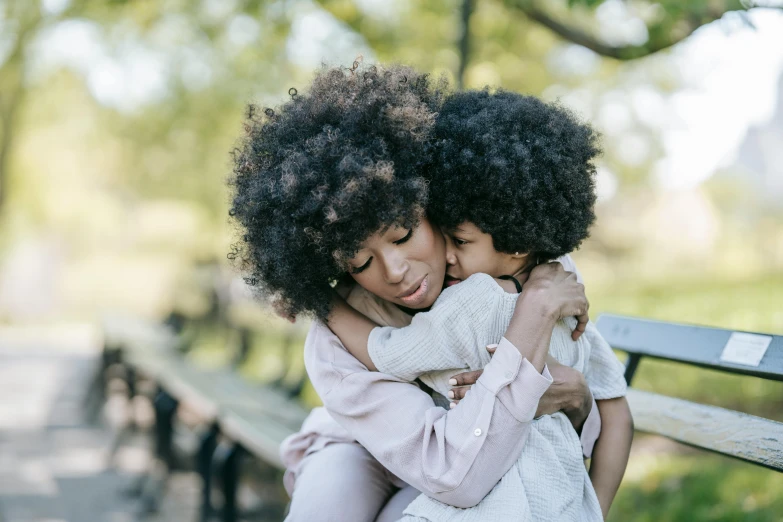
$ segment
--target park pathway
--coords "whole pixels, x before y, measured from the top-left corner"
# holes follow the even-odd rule
[[[105,425],[91,425],[85,422],[81,407],[87,385],[98,360],[99,350],[93,330],[87,327],[66,327],[46,329],[0,327],[0,522],[123,522],[135,520],[136,503],[123,492],[150,457],[142,438],[118,454],[116,467],[108,468],[106,456],[112,431]],[[181,475],[173,479],[160,514],[146,520],[180,522],[196,519],[197,482],[193,476]]]

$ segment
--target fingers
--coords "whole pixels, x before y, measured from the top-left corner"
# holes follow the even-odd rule
[[[572,333],[572,338],[574,341],[578,340],[585,331],[587,323],[589,319],[589,317],[586,313],[581,315],[575,316],[578,322],[575,328]]]
[[[450,408],[454,408],[462,398],[463,400],[469,391],[471,386],[476,383],[476,382],[483,372],[483,370],[477,370],[475,371],[465,372],[454,376],[449,380],[449,384],[454,387],[447,394],[450,401]],[[488,345],[487,349],[492,355],[497,347],[496,345]]]
[[[469,386],[465,386],[463,387],[456,387],[451,389],[448,393],[448,398],[452,400],[457,402],[462,399],[466,396],[471,387]]]
[[[483,370],[476,370],[462,373],[454,376],[449,380],[449,385],[454,386],[468,386],[472,385],[476,382],[483,372]]]
[[[477,370],[456,375],[449,380],[449,384],[453,386],[452,390],[447,393],[448,397],[451,401],[450,404],[450,408],[454,408],[459,401],[464,398],[470,389],[471,385],[475,383],[484,371],[482,370]],[[486,346],[487,351],[490,353],[490,356],[494,354],[498,346],[497,344],[491,344]]]
[[[577,323],[576,327],[572,333],[572,339],[575,341],[583,334],[586,328],[587,324],[589,320],[589,308],[590,304],[585,296],[585,306],[584,310],[578,310],[576,315]],[[582,291],[584,291],[584,287],[582,284],[581,287]]]

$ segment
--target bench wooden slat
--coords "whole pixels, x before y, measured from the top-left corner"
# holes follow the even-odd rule
[[[221,406],[222,411],[231,409],[240,410],[246,415],[251,417],[268,418],[289,428],[291,432],[297,431],[308,412],[297,401],[286,396],[278,390],[267,386],[255,385],[241,379],[236,373],[224,372],[216,372],[210,375],[210,383],[214,388],[213,397]]]
[[[104,346],[110,348],[125,348],[131,344],[137,349],[153,349],[151,348],[174,350],[178,343],[177,338],[173,331],[160,323],[135,317],[116,314],[105,314],[101,321],[101,327],[104,339]]]
[[[771,342],[760,364],[756,367],[724,362],[720,358],[724,348],[734,330],[672,323],[606,314],[602,314],[597,320],[597,328],[610,345],[614,348],[629,353],[686,363],[733,373],[752,375],[769,379],[783,381],[783,336],[750,332],[743,332],[772,337]]]
[[[783,471],[783,423],[717,407],[704,405],[640,390],[628,389],[627,397],[630,405],[636,429],[644,432],[662,435],[682,443],[733,457],[779,471]]]
[[[223,433],[240,444],[251,453],[259,457],[280,469],[284,468],[279,452],[283,440],[297,430],[299,426],[293,427],[287,423],[281,423],[274,417],[260,412],[256,409],[236,405],[225,408],[220,417],[221,429]],[[305,413],[303,412],[297,424],[301,425],[305,417]]]

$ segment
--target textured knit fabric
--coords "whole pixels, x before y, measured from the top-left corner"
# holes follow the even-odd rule
[[[444,290],[429,312],[416,314],[409,326],[403,328],[381,327],[372,330],[369,341],[369,353],[378,370],[405,380],[420,379],[438,393],[446,394],[450,388],[448,379],[457,372],[484,368],[490,361],[489,353],[479,347],[500,341],[512,317],[518,294],[507,293],[487,274],[476,274],[459,284]],[[534,420],[527,442],[519,459],[488,496],[475,507],[463,511],[422,495],[407,508],[405,520],[452,521],[493,521],[500,520],[561,521],[602,520],[601,510],[583,462],[580,441],[567,417],[560,412]],[[622,365],[591,323],[576,343],[570,338],[577,319],[569,318],[558,322],[553,331],[549,352],[558,361],[583,373],[595,398],[599,400],[624,396],[626,391]]]

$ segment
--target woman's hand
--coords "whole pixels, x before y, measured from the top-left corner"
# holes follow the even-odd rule
[[[593,398],[583,374],[573,368],[560,364],[554,357],[548,356],[547,366],[553,379],[552,383],[539,402],[536,417],[562,411],[568,417],[577,433],[581,433],[582,427],[592,408]]]
[[[567,366],[561,364],[551,356],[547,356],[547,366],[553,379],[552,383],[539,402],[536,417],[563,411],[571,422],[575,430],[579,433],[592,408],[592,395],[587,385],[583,374]],[[450,405],[452,409],[464,397],[482,374],[483,370],[464,372],[453,377],[456,384],[449,393]],[[487,349],[492,355],[498,345],[489,345]]]
[[[578,323],[572,335],[572,340],[577,340],[585,330],[589,317],[589,302],[586,297],[584,285],[578,282],[575,273],[566,271],[560,263],[552,262],[536,266],[530,273],[524,285],[520,300],[527,299],[537,305],[547,315],[556,321],[569,316],[576,316]]]

